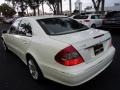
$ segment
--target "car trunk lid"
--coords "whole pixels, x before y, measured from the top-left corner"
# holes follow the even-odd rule
[[[92,60],[99,57],[106,51],[107,51],[107,50],[109,46],[109,41],[111,37],[110,34],[106,31],[99,30],[95,29],[89,29],[89,30],[78,32],[64,35],[54,36],[50,36],[51,39],[52,37],[52,39],[67,43],[73,46],[83,57],[86,63],[88,63],[95,60]]]

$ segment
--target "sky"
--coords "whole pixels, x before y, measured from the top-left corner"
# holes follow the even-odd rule
[[[92,5],[92,0],[81,0],[82,4],[82,9],[83,9],[87,6],[92,6],[93,4]],[[115,2],[116,3],[120,3],[120,0],[105,0],[105,6],[113,6]],[[69,10],[69,0],[63,0],[63,11],[68,10]],[[76,9],[75,8],[75,4],[74,4],[76,0],[71,0],[72,2],[72,10]],[[50,12],[49,7],[46,5],[44,5],[45,9],[45,11]],[[0,4],[5,2],[5,0],[0,0]],[[41,7],[40,6],[40,8],[41,8]]]
[[[86,6],[92,6],[93,4],[92,5],[92,0],[81,0],[82,4],[82,6],[83,10]],[[116,3],[120,3],[120,0],[105,0],[105,6],[113,6],[115,2]],[[67,10],[65,9],[69,10],[69,0],[63,0],[63,6],[64,6],[63,10]],[[76,0],[71,0],[72,2],[72,10],[76,9],[75,8],[74,6],[76,5],[74,4]]]

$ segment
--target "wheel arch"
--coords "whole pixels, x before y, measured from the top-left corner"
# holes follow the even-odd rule
[[[37,62],[33,54],[29,53],[26,53],[26,65],[27,63],[30,58],[34,59],[35,62],[37,63]]]
[[[39,63],[37,57],[32,53],[27,52],[26,55],[26,66],[27,64],[29,59],[32,58],[38,66],[41,71],[41,66],[37,63]]]
[[[91,27],[95,26],[96,28],[96,24],[94,22],[93,24],[92,22]]]
[[[27,53],[26,56],[26,66],[27,64],[29,59],[31,58],[37,66],[39,73],[42,77],[41,80],[44,76],[44,75],[40,66],[39,64],[38,66],[38,63],[33,54],[29,53]],[[39,78],[40,78],[40,77],[39,76]]]

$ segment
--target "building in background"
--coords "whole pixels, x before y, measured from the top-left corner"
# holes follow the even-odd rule
[[[82,2],[79,0],[77,0],[75,3],[75,10],[78,10],[80,14],[82,11]]]

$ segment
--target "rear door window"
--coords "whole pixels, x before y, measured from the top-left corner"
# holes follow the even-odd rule
[[[10,34],[18,34],[18,29],[20,22],[20,20],[18,20],[14,22],[10,28],[9,33]]]
[[[77,15],[72,18],[76,19],[87,19],[89,17],[86,15]]]
[[[19,35],[23,36],[27,36],[28,34],[31,35],[32,35],[32,30],[31,26],[29,22],[25,20],[22,20],[19,26]]]
[[[93,15],[92,14],[91,19],[99,19],[101,18],[97,15]]]

